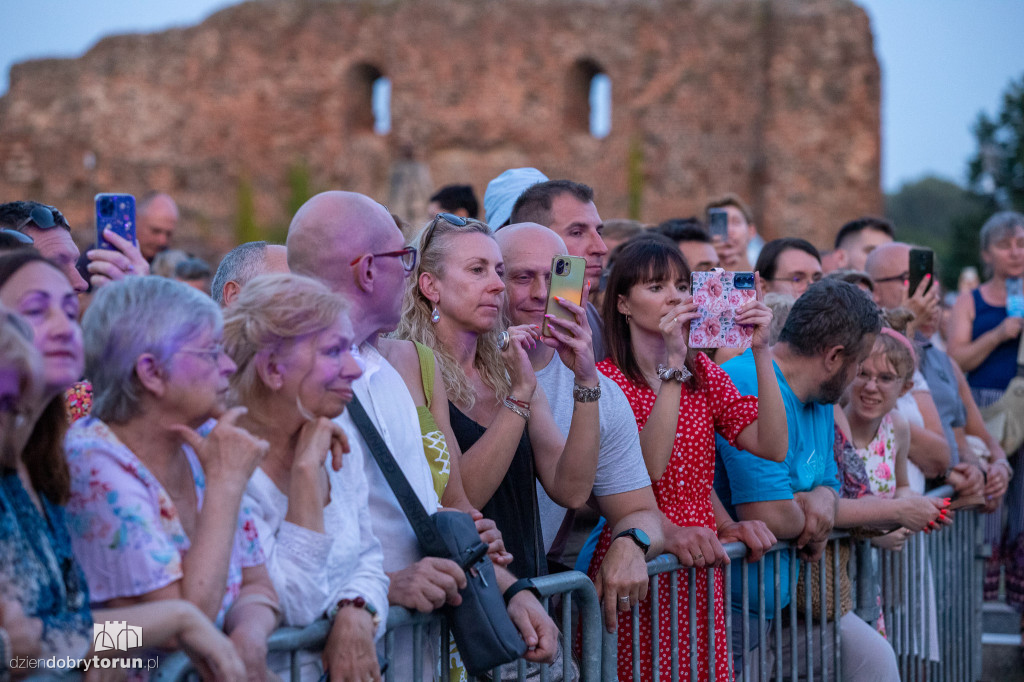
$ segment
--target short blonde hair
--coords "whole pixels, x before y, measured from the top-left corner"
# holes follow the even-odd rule
[[[346,300],[320,282],[304,276],[293,274],[272,274],[256,277],[244,286],[238,298],[225,311],[224,334],[225,350],[237,366],[237,371],[230,377],[231,384],[237,398],[242,399],[262,389],[253,360],[261,351],[275,349],[287,341],[329,329],[348,308]]]

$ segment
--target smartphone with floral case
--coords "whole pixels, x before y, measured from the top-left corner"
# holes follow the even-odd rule
[[[737,324],[735,320],[736,310],[746,302],[756,298],[753,272],[734,272],[717,269],[706,272],[692,272],[691,277],[691,291],[699,316],[690,322],[689,345],[693,348],[750,348],[754,327]]]

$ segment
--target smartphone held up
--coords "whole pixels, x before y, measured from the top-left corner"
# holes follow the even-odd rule
[[[582,300],[585,281],[586,259],[581,257],[569,256],[556,256],[552,259],[550,284],[545,309],[545,313],[566,321],[574,321],[573,315],[555,299],[558,297],[578,305],[583,305]],[[542,328],[542,335],[552,337],[549,327],[548,319],[545,318]]]
[[[706,272],[695,272],[691,274],[691,291],[699,316],[690,322],[689,345],[693,348],[734,348],[745,349],[750,347],[754,330],[752,326],[738,324],[735,320],[737,310],[748,301],[756,300],[755,276],[753,272],[733,272],[717,269]]]
[[[131,243],[136,244],[136,209],[134,196],[129,194],[100,193],[95,196],[95,208],[97,239],[96,244],[98,249],[117,250],[104,238],[104,231],[108,229]]]

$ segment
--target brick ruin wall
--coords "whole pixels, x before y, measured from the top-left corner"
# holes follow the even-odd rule
[[[392,177],[409,155],[426,165],[433,186],[468,181],[481,197],[488,181],[508,167],[534,165],[552,178],[567,177],[593,185],[602,218],[627,217],[632,204],[647,223],[697,213],[709,196],[733,190],[750,201],[765,237],[802,236],[825,248],[842,221],[880,210],[880,73],[867,14],[850,0],[296,0],[262,0],[226,8],[194,27],[105,38],[80,58],[29,61],[12,67],[9,92],[0,101],[0,201],[33,198],[56,204],[70,216],[82,245],[91,239],[92,194],[99,191],[167,190],[183,207],[182,243],[221,252],[234,245],[239,187],[251,186],[259,223],[287,225],[288,169],[307,168],[313,189],[352,189],[385,201],[393,198]],[[612,131],[601,140],[590,135],[586,119],[586,85],[597,70],[608,74],[612,85]],[[371,127],[370,82],[380,74],[391,80],[391,133],[378,136]]]

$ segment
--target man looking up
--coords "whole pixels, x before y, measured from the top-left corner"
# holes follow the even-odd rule
[[[581,257],[586,260],[586,276],[594,287],[599,282],[608,250],[601,236],[603,223],[594,203],[594,192],[589,186],[568,180],[553,180],[532,185],[520,195],[512,210],[511,223],[535,223],[550,228],[562,239],[570,255]],[[586,306],[588,322],[591,326],[595,361],[603,360],[606,356],[602,335],[603,327],[599,312],[589,301]]]
[[[439,502],[424,451],[416,407],[401,375],[378,351],[379,335],[397,328],[409,272],[401,230],[384,206],[361,194],[333,191],[315,195],[298,210],[290,225],[287,240],[288,264],[292,272],[314,277],[348,300],[356,345],[366,368],[352,388],[428,514],[439,508]],[[348,434],[353,453],[365,458],[373,529],[384,549],[384,568],[390,578],[389,603],[427,612],[446,604],[456,605],[462,602],[458,590],[466,586],[463,570],[452,560],[423,556],[411,525],[347,411],[338,420]],[[509,614],[531,649],[528,660],[551,661],[557,646],[557,629],[534,595],[525,589],[516,593],[509,604]],[[472,511],[461,484],[457,457],[450,457],[450,475],[444,495],[446,504],[468,512]],[[495,565],[500,589],[506,590],[516,579],[507,571]],[[331,652],[331,638],[327,639],[327,657],[343,657],[343,652]],[[409,675],[395,670],[397,679],[409,679]]]
[[[645,559],[657,557],[662,547],[661,518],[643,459],[636,422],[628,402],[616,383],[599,373],[600,448],[593,492],[599,511],[613,527],[614,540],[595,582],[599,596],[604,598],[605,623],[614,629],[616,622],[617,599],[622,595],[637,594],[639,601],[646,597],[648,580]],[[565,244],[557,234],[542,225],[526,223],[506,226],[495,234],[505,264],[507,308],[512,325],[543,325],[550,281],[551,262],[555,256],[566,254]],[[548,398],[555,421],[562,433],[568,436],[574,403],[573,396],[574,374],[553,347],[540,343],[527,352],[540,386]],[[538,482],[537,491],[544,540],[549,559],[558,563],[575,514],[553,502]],[[649,547],[643,548],[629,532],[638,528]]]

